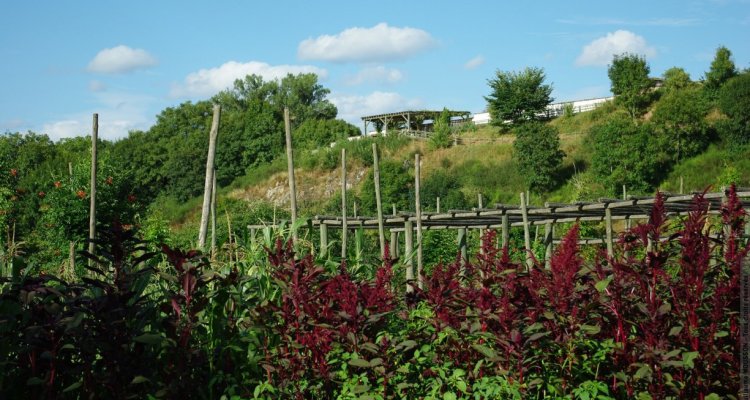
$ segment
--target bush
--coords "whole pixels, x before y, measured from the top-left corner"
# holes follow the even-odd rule
[[[520,171],[525,178],[528,188],[536,193],[544,193],[553,188],[556,183],[554,179],[555,174],[560,167],[565,154],[560,148],[559,134],[556,128],[549,125],[533,122],[524,124],[515,129],[516,138],[513,144],[513,156],[519,165]]]

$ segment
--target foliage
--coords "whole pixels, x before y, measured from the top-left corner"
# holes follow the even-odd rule
[[[438,149],[451,147],[452,141],[452,134],[454,134],[450,124],[450,114],[448,110],[444,108],[439,118],[434,121],[434,129],[429,138],[429,144],[432,149]]]
[[[678,90],[686,89],[692,85],[692,82],[689,74],[683,68],[677,67],[673,67],[666,70],[663,74],[663,78],[664,80],[663,85],[665,92],[672,92]]]
[[[560,148],[559,134],[556,128],[539,123],[528,123],[520,126],[515,129],[516,138],[513,144],[513,156],[519,165],[520,171],[524,176],[529,189],[537,193],[544,193],[551,189],[555,183],[554,177],[561,164],[565,154]]]
[[[491,117],[495,124],[502,126],[506,121],[516,124],[539,119],[539,114],[544,113],[545,109],[553,100],[551,96],[552,86],[544,84],[545,74],[542,68],[527,68],[522,71],[496,71],[495,78],[487,80],[492,91],[490,95],[485,97]]]
[[[724,83],[737,74],[737,69],[731,57],[731,51],[727,48],[721,45],[716,51],[714,59],[711,63],[710,70],[705,73],[705,82],[704,86],[706,90],[715,95],[724,84]]]
[[[382,203],[384,208],[384,212],[390,210],[391,205],[395,205],[397,209],[403,211],[413,209],[414,198],[413,193],[414,178],[408,164],[401,163],[391,160],[381,160],[379,164],[380,174],[380,186]],[[371,215],[375,215],[377,208],[375,201],[374,171],[370,171],[364,180],[360,193],[362,212]]]
[[[701,153],[707,146],[710,140],[708,127],[705,118],[709,111],[709,103],[703,99],[701,90],[697,88],[674,90],[663,96],[654,107],[652,121],[661,132],[664,141],[673,147],[674,161],[678,161]]]
[[[313,149],[321,147],[328,147],[330,144],[339,140],[345,140],[349,137],[360,135],[360,130],[353,125],[342,120],[334,119],[309,119],[298,126],[293,132],[293,141],[295,149]]]
[[[649,101],[649,90],[652,84],[649,76],[650,68],[644,57],[634,54],[626,54],[616,55],[608,69],[608,73],[611,83],[611,91],[616,97],[616,102],[623,105],[628,111],[632,119],[635,118],[643,112]]]
[[[720,122],[719,129],[725,143],[729,147],[740,146],[750,144],[750,72],[745,72],[727,81],[722,88],[719,95],[718,104],[722,112],[728,116],[728,120]]]
[[[661,151],[661,142],[652,133],[649,124],[636,125],[630,118],[616,115],[593,128],[590,135],[591,157],[592,162],[591,167],[594,174],[612,194],[619,194],[625,184],[629,193],[641,193],[648,192],[662,177],[666,173],[665,168],[668,164],[668,156]]]

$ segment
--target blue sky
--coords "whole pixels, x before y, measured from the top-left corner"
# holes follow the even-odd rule
[[[0,133],[32,130],[55,139],[90,134],[92,113],[99,113],[100,135],[110,140],[125,137],[130,129],[148,129],[162,109],[188,101],[205,100],[247,73],[256,73],[270,79],[297,72],[317,72],[339,110],[339,116],[361,127],[360,116],[403,109],[448,108],[480,112],[486,107],[483,97],[489,93],[487,81],[498,70],[519,70],[528,66],[543,67],[557,102],[610,95],[606,69],[612,55],[628,51],[646,56],[654,77],[673,66],[683,67],[696,81],[707,71],[718,45],[729,47],[738,68],[750,67],[750,0],[620,1],[457,2],[429,1],[276,1],[272,2],[228,1],[203,2],[183,1],[6,1],[1,5],[3,26],[0,36]]]

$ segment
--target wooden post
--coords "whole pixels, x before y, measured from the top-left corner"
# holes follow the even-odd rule
[[[421,204],[420,199],[420,156],[418,152],[415,156],[415,201],[417,237],[417,274],[418,286],[421,290],[423,287],[423,283],[422,274],[423,270],[422,237]]]
[[[503,248],[509,245],[509,229],[510,231],[509,216],[505,212],[501,217],[501,244]]]
[[[89,225],[89,237],[88,252],[93,255],[95,252],[95,245],[93,241],[95,239],[96,231],[96,193],[97,189],[96,185],[97,173],[97,153],[98,131],[98,114],[94,112],[93,116],[91,157],[90,188],[90,202]],[[90,266],[94,263],[89,259],[89,264]]]
[[[378,225],[380,252],[381,257],[383,257],[385,253],[385,238],[383,214],[381,198],[380,185],[379,158],[378,157],[377,146],[374,142],[372,145],[373,154],[374,182],[375,186],[376,202]]]
[[[528,218],[526,193],[521,192],[520,196],[522,217],[524,230],[524,249],[526,254],[525,257],[527,269],[531,269],[533,265],[533,261],[531,253],[531,249],[530,230]]]
[[[480,252],[484,253],[483,252],[482,243],[482,239],[484,235],[484,229],[480,229],[478,230],[479,234],[479,244]],[[481,193],[478,193],[478,208],[480,211],[483,207],[483,197]]]
[[[392,212],[393,216],[396,216],[397,214],[397,209],[395,204],[392,204]]]
[[[607,203],[607,208],[605,208],[606,240],[606,245],[607,253],[608,257],[613,257],[614,255],[613,230],[611,209]]]
[[[216,171],[214,167],[212,174],[211,203],[210,209],[211,225],[211,260],[214,261],[216,257],[216,193]]]
[[[680,194],[684,194],[684,177],[682,176],[680,176],[680,183],[679,192]]]
[[[459,248],[460,255],[460,259],[462,270],[466,265],[468,261],[467,252],[467,239],[468,229],[465,227],[458,229],[457,240]]]
[[[68,162],[69,177],[72,177],[73,175],[73,169],[72,162]]]
[[[398,232],[392,230],[390,233],[389,251],[390,253],[391,258],[395,258],[398,257],[399,248],[398,245]]]
[[[255,246],[257,239],[256,240],[257,231],[256,233],[256,228],[252,227],[249,229],[250,233],[250,238],[251,246]]]
[[[290,120],[289,111],[288,107],[284,107],[284,119],[286,142],[286,150],[288,165],[288,177],[290,192],[290,199],[291,219],[292,225],[294,228],[297,218],[296,187],[294,171],[293,151]],[[298,241],[298,235],[296,229],[292,229],[293,244]]]
[[[407,284],[406,289],[407,292],[413,292],[413,287],[411,282],[414,280],[414,271],[413,248],[413,222],[408,220],[405,223],[405,253],[406,275]]]
[[[440,197],[437,197],[436,200],[436,212],[439,213],[441,212],[440,201]]]
[[[213,118],[209,136],[209,143],[205,177],[204,192],[201,219],[201,223],[199,233],[198,246],[200,250],[205,250],[207,231],[208,225],[210,204],[212,189],[216,143],[220,118],[221,106],[217,104],[213,108]]]
[[[357,218],[358,214],[357,211],[357,204],[356,200],[354,201],[353,202],[353,217],[356,218]]]
[[[68,273],[69,275],[65,277],[68,278],[72,276],[75,276],[75,242],[70,240],[69,245],[69,269]]]
[[[341,197],[342,201],[342,231],[341,256],[342,260],[346,260],[347,252],[347,215],[346,192],[346,149],[342,147],[341,160],[341,167],[342,171],[341,176],[341,183],[342,193]]]
[[[551,260],[553,252],[553,244],[554,228],[553,223],[549,222],[544,225],[545,230],[544,233],[545,255],[545,268],[550,269],[551,267]]]
[[[329,253],[328,250],[328,226],[324,223],[320,223],[320,253],[323,258],[328,258]]]

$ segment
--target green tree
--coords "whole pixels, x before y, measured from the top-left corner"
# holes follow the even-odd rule
[[[722,88],[719,95],[718,104],[721,110],[728,118],[729,120],[721,121],[718,128],[721,135],[726,144],[730,146],[750,144],[750,72],[744,72],[728,81]]]
[[[410,210],[414,208],[413,200],[413,186],[414,178],[407,164],[402,163],[391,160],[383,160],[379,163],[380,173],[380,177],[381,197],[384,210],[388,211],[393,203],[399,211]],[[362,185],[360,196],[361,200],[362,214],[374,215],[377,209],[373,177],[374,173],[371,169]]]
[[[451,136],[453,132],[451,125],[450,126],[451,116],[450,111],[446,108],[444,108],[439,117],[434,122],[434,127],[433,132],[429,139],[430,147],[434,149],[446,148],[450,147],[452,140]]]
[[[673,91],[666,94],[654,107],[652,121],[664,135],[664,140],[674,148],[674,162],[697,154],[704,150],[709,142],[709,133],[705,118],[710,108],[708,104],[703,98],[701,90],[697,88],[692,88]]]
[[[629,113],[632,118],[636,118],[645,108],[648,104],[650,98],[649,93],[652,83],[649,77],[650,68],[644,57],[638,55],[625,53],[614,57],[612,64],[608,68],[608,75],[611,81],[611,91],[616,97],[616,102],[623,105]]]
[[[488,103],[488,108],[494,124],[501,126],[507,121],[511,121],[512,125],[539,119],[539,114],[544,112],[546,108],[553,100],[551,96],[552,86],[544,83],[545,74],[542,68],[527,68],[519,72],[498,70],[494,79],[487,80],[492,92],[484,98]]]
[[[683,68],[677,67],[672,67],[664,72],[663,76],[664,82],[664,88],[666,92],[672,92],[674,91],[688,88],[692,83],[690,76]]]
[[[597,180],[612,194],[618,193],[625,184],[629,192],[642,193],[649,192],[654,186],[667,173],[668,159],[661,147],[661,143],[657,137],[652,134],[649,124],[638,125],[628,116],[615,114],[604,122],[592,128],[589,138],[592,155],[591,162],[591,168]]]
[[[737,69],[731,57],[731,51],[724,46],[720,46],[716,51],[715,56],[711,64],[710,69],[705,75],[705,88],[711,93],[716,94],[724,83],[737,74]]]
[[[295,149],[313,149],[328,146],[332,143],[341,140],[345,140],[346,138],[360,135],[360,130],[355,126],[345,121],[336,119],[308,119],[293,130],[293,142]]]
[[[560,148],[559,132],[552,126],[536,122],[523,124],[515,129],[516,138],[513,144],[513,155],[530,190],[539,193],[545,193],[555,185],[555,174],[560,167],[565,154]]]

